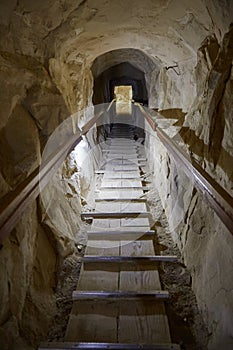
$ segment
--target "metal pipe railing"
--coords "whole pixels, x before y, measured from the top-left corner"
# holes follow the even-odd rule
[[[201,192],[204,198],[208,203],[231,233],[233,235],[233,199],[227,191],[223,188],[195,161],[190,159],[180,146],[173,140],[162,130],[158,127],[156,123],[151,117],[144,109],[141,105],[138,105],[145,118],[150,126],[152,130],[156,132],[158,137],[168,151],[173,157],[176,162],[180,165],[188,177],[193,178],[195,187]]]
[[[58,151],[51,155],[42,168],[39,167],[12,192],[8,194],[2,199],[0,215],[0,245],[4,239],[10,233],[17,223],[26,209],[32,201],[36,199],[40,192],[46,185],[59,167],[77,144],[82,140],[82,135],[85,135],[98,120],[102,116],[104,112],[100,112],[84,125],[85,126],[69,139],[69,141],[61,146]],[[194,160],[190,161],[188,157],[180,147],[165,133],[158,127],[156,123],[140,104],[138,105],[140,109],[151,128],[157,135],[168,151],[181,166],[187,175],[193,177],[195,185],[229,230],[233,235],[233,198],[207,173]]]

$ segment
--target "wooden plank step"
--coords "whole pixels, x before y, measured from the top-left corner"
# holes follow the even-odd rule
[[[105,180],[109,181],[113,181],[128,180],[126,181],[130,180],[130,182],[137,181],[145,181],[144,178],[139,176],[140,177],[127,177],[126,179],[121,177],[106,177]],[[148,182],[147,180],[146,182]]]
[[[177,257],[173,256],[156,256],[142,256],[138,257],[122,256],[111,256],[87,255],[82,258],[83,267],[84,271],[98,271],[102,273],[105,271],[115,272],[129,271],[133,271],[134,276],[139,282],[140,276],[136,275],[136,271],[146,271],[146,273],[142,279],[142,280],[146,278],[147,282],[150,277],[153,282],[153,286],[157,286],[151,289],[160,289],[156,283],[156,279],[155,276],[150,276],[148,271],[152,270],[154,271],[158,269],[160,263],[173,263],[177,262]],[[128,276],[131,282],[133,277],[132,276]],[[103,288],[100,289],[103,290]]]
[[[124,241],[131,240],[129,241],[144,240],[153,240],[155,235],[155,232],[129,232],[115,231],[117,232],[105,231],[90,231],[86,234],[88,234],[88,240],[99,240],[112,241],[116,241],[120,240]]]
[[[105,176],[104,181],[117,181],[124,180],[122,181],[126,180],[126,181],[130,180],[130,182],[142,181],[147,183],[151,183],[151,181],[146,179],[142,176],[137,176],[139,177],[129,177],[125,178],[119,177],[106,177]]]
[[[82,258],[82,262],[85,264],[92,263],[111,263],[126,264],[124,263],[132,264],[136,264],[140,263],[141,264],[145,264],[157,262],[167,262],[172,263],[177,262],[177,256],[164,256],[160,255],[150,256],[102,256],[87,255]]]
[[[124,202],[145,202],[148,200],[144,198],[105,198],[107,199],[101,198],[97,198],[96,197],[95,202],[100,202],[105,201],[109,202],[113,201]]]
[[[131,154],[125,154],[113,153],[109,153],[105,155],[106,159],[110,159],[114,160],[115,159],[120,159],[131,161],[135,160],[140,161],[145,161],[148,159],[144,156],[140,156],[136,154],[135,155]],[[114,157],[113,159],[110,157],[112,156]]]
[[[156,290],[152,291],[152,290],[143,292],[119,291],[116,292],[112,291],[107,292],[105,291],[94,291],[96,290],[90,291],[84,291],[78,290],[80,291],[73,291],[72,296],[73,301],[80,300],[107,300],[105,299],[122,300],[126,299],[129,300],[144,300],[163,301],[168,299],[169,297],[169,292],[167,291]]]
[[[107,153],[109,152],[112,153],[116,154],[121,153],[120,151],[126,155],[135,154],[137,152],[136,149],[127,148],[121,149],[115,149],[114,147],[111,149],[102,149],[102,152]]]
[[[119,154],[116,154],[117,157],[114,157],[114,161],[116,159],[120,159],[132,161],[146,162],[147,160],[147,158],[144,158],[140,157],[142,158],[136,157],[130,157],[126,155],[119,156]],[[110,155],[111,157],[111,153],[106,159],[109,161],[111,159]],[[114,155],[113,153],[112,155]]]
[[[110,233],[115,234],[119,233],[124,234],[130,233],[139,234],[143,234],[147,233],[150,234],[154,234],[156,233],[155,230],[151,230],[148,228],[143,229],[136,227],[130,227],[129,229],[126,227],[119,227],[119,230],[117,227],[117,229],[113,227],[109,227],[109,228],[102,230],[91,230],[87,231],[87,234],[92,233],[104,233]]]
[[[134,172],[138,170],[134,168],[130,169],[126,169],[122,170],[121,169],[107,170],[99,170],[95,171],[95,174],[101,174],[110,173],[121,172],[119,173]]]
[[[149,191],[150,189],[150,187],[146,186],[100,186],[100,189],[103,190],[138,190]],[[98,191],[100,190],[95,190]]]
[[[146,218],[149,216],[150,216],[150,212],[85,212],[81,213],[81,219],[88,218],[120,218],[124,217],[135,218],[135,217]]]
[[[42,342],[37,350],[180,350],[180,346],[176,344],[139,344],[119,343],[97,343],[91,342],[93,343],[87,342],[89,343],[83,342]]]
[[[104,174],[119,172],[125,174],[123,173],[132,172],[136,172],[138,171],[139,173],[139,169],[131,168],[133,169],[129,169],[119,170],[121,169],[117,170],[119,169],[109,170],[99,170],[95,171],[95,174]]]
[[[129,151],[129,147],[127,145],[127,147],[116,145],[110,145],[108,147],[104,147],[103,146],[102,151],[114,150],[123,151]],[[130,151],[136,151],[138,150],[138,146],[136,145],[131,145],[130,147]]]

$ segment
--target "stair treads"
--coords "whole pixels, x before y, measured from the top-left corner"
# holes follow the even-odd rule
[[[96,212],[92,211],[94,212],[87,212],[81,213],[81,217],[82,219],[89,218],[120,218],[124,217],[133,218],[144,218],[149,216],[150,214],[150,212],[135,212],[131,211],[113,212]]]
[[[177,261],[177,256],[143,256],[139,257],[117,256],[93,256],[89,255],[82,258],[83,266],[85,271],[93,271],[97,270],[114,272],[127,271],[143,271],[156,270],[161,262],[172,263]],[[157,289],[159,288],[157,284]]]
[[[141,256],[153,255],[155,254],[153,242],[151,241],[145,240],[147,241],[138,241],[130,242],[125,242],[125,244],[121,246],[120,255],[129,257],[134,256],[132,257]]]
[[[95,174],[103,174],[107,176],[116,177],[126,178],[133,177],[140,177],[140,174],[139,169],[133,169],[132,171],[128,171],[124,172],[125,171],[119,171],[116,173],[115,171],[111,170],[106,170],[100,169],[95,171]]]
[[[70,341],[98,341],[103,342],[108,341],[113,343],[116,338],[117,326],[116,322],[119,316],[119,323],[118,327],[119,331],[117,341],[122,342],[137,343],[147,343],[147,344],[159,342],[168,343],[170,339],[168,325],[163,303],[155,301],[136,301],[132,299],[131,301],[118,300],[114,301],[104,299],[94,303],[92,303],[88,300],[75,301],[67,329],[65,340]]]
[[[135,202],[136,203],[128,202],[123,202],[118,201],[111,203],[111,206],[109,206],[109,203],[101,202],[99,203],[98,201],[96,204],[95,210],[98,211],[107,211],[107,209],[111,208],[111,211],[121,211],[121,212],[125,210],[128,211],[132,211],[145,212],[147,209],[146,205],[143,201],[143,203],[139,203]]]
[[[118,241],[114,242],[116,243],[110,247],[107,248],[103,247],[103,243],[100,241],[94,241],[96,242],[92,242],[92,245],[88,245],[86,249],[86,253],[87,255],[104,256],[114,256],[119,255],[120,249],[120,242]]]
[[[155,256],[153,240],[156,231],[150,230],[149,214],[145,202],[144,191],[149,190],[149,186],[142,186],[140,167],[143,167],[146,157],[139,144],[129,137],[134,133],[127,127],[122,129],[115,125],[110,138],[105,143],[103,151],[104,160],[99,171],[94,172],[102,179],[101,186],[95,193],[96,205],[94,211],[82,213],[82,218],[92,218],[91,230],[87,232],[88,236],[88,242],[80,274],[77,290],[72,293],[74,302],[66,333],[65,340],[79,342],[74,345],[79,350],[81,343],[85,342],[83,349],[102,349],[129,349],[133,350],[140,349],[160,350],[179,349],[176,347],[172,348],[167,318],[163,301],[169,297],[169,292],[161,290],[158,268],[160,261],[176,262],[176,257]]]
[[[89,300],[87,302],[83,300],[80,302],[78,301],[74,303],[68,324],[65,339],[66,341],[89,342],[117,342],[117,334],[118,324],[117,320],[119,312],[118,307],[114,302],[108,300],[100,303],[96,303],[92,304]]]
[[[140,291],[142,293],[148,293],[154,290],[158,290],[157,291],[161,290],[161,286],[159,278],[159,275],[157,270],[149,270],[147,271],[120,271],[120,281],[119,290],[122,291],[128,291],[128,290],[136,292]]]
[[[159,301],[163,301],[169,298],[169,294],[168,291],[157,290],[153,290],[141,292],[127,291],[105,291],[91,290],[93,291],[87,290],[89,291],[85,290],[83,291],[79,290],[77,291],[73,291],[72,296],[73,301],[80,300],[106,300],[110,299],[117,300],[122,300],[124,299],[129,301],[134,300],[138,300],[142,301],[146,300]]]
[[[149,344],[152,343],[168,343],[171,341],[170,336],[168,322],[165,312],[163,303],[147,302],[146,301],[143,303],[126,303],[121,305],[119,320],[118,333],[118,342],[129,342]],[[149,348],[153,350],[153,347]]]
[[[96,226],[92,224],[90,232],[100,231],[109,232],[113,231],[128,232],[133,232],[141,234],[148,232],[151,233],[155,231],[150,229],[148,225],[142,226],[121,226],[121,219],[107,219],[109,220],[94,219],[93,222],[97,224],[99,224],[102,222],[106,223],[106,225],[102,225],[104,226],[99,229],[96,229]]]
[[[119,263],[123,264],[127,263],[136,264],[146,264],[150,263],[153,264],[156,262],[177,262],[177,256],[164,256],[160,255],[142,256],[101,256],[85,255],[82,259],[84,265],[90,263],[98,263],[96,264],[103,263],[109,264],[114,263]]]
[[[96,196],[96,201],[101,200],[99,201],[108,200],[113,201],[111,200],[120,201],[128,201],[128,202],[132,200],[133,201],[145,201],[145,196],[143,191],[139,190],[134,190],[133,192],[127,193],[123,191],[117,193],[113,191],[105,191],[99,192],[97,198]]]
[[[106,171],[123,172],[130,172],[138,170],[138,166],[136,164],[134,165],[117,165],[115,166],[110,164],[106,164],[105,169]]]
[[[146,186],[141,186],[143,185],[137,186],[136,186],[132,184],[131,186],[101,186],[99,190],[97,191],[102,190],[111,190],[124,191],[122,190],[127,191],[136,190],[149,191],[150,189],[150,187]]]
[[[127,167],[130,167],[130,165],[134,166],[132,165],[138,166],[139,162],[145,162],[146,160],[146,158],[144,157],[134,156],[136,157],[130,156],[132,157],[125,155],[127,156],[120,156],[114,155],[106,157],[106,160],[103,166],[105,165],[110,165],[114,166],[114,164],[112,164],[112,161],[118,159],[124,159],[128,161],[129,162],[130,160],[130,164],[129,165],[125,164],[122,165],[127,169]],[[107,164],[106,163],[107,161]]]
[[[96,269],[95,271],[91,270],[86,270],[85,271],[84,266],[82,266],[79,281],[77,286],[77,290],[87,290],[85,291],[92,290],[107,291],[111,290],[116,291],[118,290],[118,283],[119,275],[117,271],[111,270],[105,271],[107,270],[100,270]]]
[[[149,228],[149,222],[148,218],[123,218],[125,219],[120,219],[121,221],[121,225],[119,226],[125,227],[132,226],[136,226],[140,227],[141,226],[143,227],[148,226]]]
[[[144,198],[135,198],[131,197],[133,198],[118,198],[120,199],[112,198],[97,198],[96,197],[95,202],[112,202],[116,201],[123,202],[128,202],[132,203],[137,202],[146,202],[146,199]]]
[[[126,156],[129,155],[137,155],[137,150],[132,150],[128,148],[122,149],[116,149],[114,147],[107,149],[103,149],[102,151],[103,153],[112,154],[122,154]]]
[[[53,342],[47,343],[42,343],[38,350],[94,350],[149,350],[180,350],[180,346],[176,344],[167,344],[169,343],[164,344],[160,343],[161,344],[142,344],[130,343],[132,344],[126,343],[104,343],[88,342],[90,343],[82,342],[59,342],[61,343]]]
[[[118,181],[122,180],[120,181],[140,182],[145,181],[142,177],[138,176],[131,177],[127,177],[127,178],[121,176],[123,175],[119,174],[113,174],[116,176],[111,177],[111,175],[109,176],[108,174],[104,174],[104,177],[103,175],[102,181]]]
[[[111,172],[123,173],[127,173],[131,172],[130,173],[138,171],[138,175],[139,173],[138,165],[137,167],[135,164],[135,167],[125,168],[129,166],[127,166],[121,165],[123,166],[118,166],[110,168],[110,167],[105,169],[101,169],[97,171],[95,171],[96,174],[113,173]]]
[[[90,241],[94,240],[113,241],[125,241],[144,240],[152,240],[154,237],[155,233],[145,232],[146,233],[134,232],[121,232],[120,230],[116,232],[106,231],[89,231],[88,234],[88,240]]]
[[[103,229],[114,228],[119,229],[117,228],[121,227],[121,219],[110,219],[110,218],[106,220],[100,219],[93,219],[92,226],[91,225],[91,230],[98,230]]]
[[[124,179],[103,179],[101,184],[101,188],[104,187],[138,187],[142,186],[142,183],[140,179],[128,179],[130,180]]]

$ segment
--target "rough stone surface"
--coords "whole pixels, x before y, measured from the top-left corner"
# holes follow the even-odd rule
[[[75,243],[77,239],[77,236],[80,225],[80,218],[78,214],[81,212],[80,191],[80,186],[79,182],[78,169],[75,164],[71,167],[68,160],[67,160],[53,177],[52,179],[46,187],[41,193],[41,200],[42,222],[46,227],[49,227],[50,235],[50,239],[58,256],[64,258],[75,251]]]
[[[1,251],[1,266],[6,267],[1,269],[1,315],[0,317],[1,321],[0,336],[2,349],[31,349],[30,344],[41,336],[46,330],[49,318],[51,322],[52,311],[55,307],[53,300],[52,288],[54,284],[56,260],[56,258],[49,244],[44,244],[46,240],[45,234],[38,226],[36,202],[31,207],[27,209],[19,223],[8,238],[4,241],[4,245]],[[33,332],[33,338],[26,335]],[[43,267],[43,275],[40,268]],[[33,319],[33,326],[31,322]],[[24,336],[27,340],[25,342]],[[37,302],[41,299],[40,303]],[[37,323],[37,327],[34,327]]]
[[[5,165],[2,169],[4,178],[13,189],[16,184],[28,176],[40,163],[40,148],[38,130],[33,120],[27,111],[20,105],[16,105],[5,127],[0,130],[0,150],[1,148],[0,162]]]
[[[159,190],[160,195],[166,214],[169,219],[169,224],[174,240],[179,246],[185,262],[192,275],[192,283],[199,306],[209,330],[209,338],[208,349],[215,350],[220,347],[229,350],[233,347],[232,334],[233,297],[232,293],[233,287],[232,278],[228,278],[233,275],[232,262],[232,255],[233,243],[232,236],[214,212],[193,187],[191,178],[187,178],[180,167],[175,165],[173,158],[168,155],[165,148],[159,141],[156,135],[151,134],[147,146],[150,150],[152,167],[155,185]],[[196,84],[199,92],[203,91],[203,95],[198,95],[190,111],[185,117],[184,127],[177,127],[178,134],[173,138],[182,146],[186,142],[184,149],[204,167],[208,173],[232,194],[232,113],[230,105],[232,106],[232,28],[225,36],[222,43],[218,44],[214,38],[206,40],[200,49],[197,71],[206,75]],[[174,132],[174,127],[168,127],[165,131],[172,136]],[[166,124],[167,120],[163,123],[158,120],[160,127]],[[213,60],[207,58],[208,51]],[[166,118],[171,112],[167,113],[163,113]]]
[[[97,57],[110,51],[121,49],[133,49],[143,53],[126,58],[125,51],[113,59],[120,63],[126,59],[128,63],[148,67],[148,60],[142,58],[145,54],[156,63],[155,69],[145,71],[150,106],[160,110],[174,108],[187,112],[184,125],[180,132],[192,155],[219,183],[232,194],[232,29],[227,35],[233,12],[233,2],[226,0],[197,0],[135,1],[133,7],[131,1],[104,1],[71,0],[57,1],[45,0],[37,2],[26,0],[12,1],[2,0],[0,6],[0,76],[1,82],[0,109],[0,195],[4,196],[15,187],[40,164],[40,156],[51,133],[64,119],[91,104],[93,78],[90,68]],[[4,349],[28,349],[35,348],[39,335],[44,336],[50,321],[56,311],[53,290],[55,283],[56,261],[73,254],[79,222],[76,215],[81,209],[80,191],[84,197],[91,193],[90,179],[80,172],[77,178],[72,174],[72,164],[63,164],[63,170],[55,176],[54,181],[48,186],[46,196],[54,194],[55,208],[52,213],[58,222],[53,223],[44,211],[43,204],[32,203],[0,251],[1,267],[1,287],[0,336]],[[205,313],[205,318],[211,333],[209,349],[213,350],[225,344],[225,349],[230,349],[232,302],[232,288],[229,276],[227,280],[223,277],[231,261],[232,241],[216,218],[204,222],[207,210],[201,199],[193,193],[188,181],[173,165],[172,161],[158,143],[153,139],[153,153],[155,168],[159,173],[155,185],[160,185],[161,199],[167,211],[171,212],[172,208],[177,215],[172,215],[170,225],[177,228],[173,234],[192,273],[194,287],[201,310]],[[100,128],[88,136],[89,143],[94,147],[102,132]],[[99,154],[98,146],[94,157],[88,160],[87,167],[92,173]],[[201,259],[196,262],[192,252],[204,242]],[[82,126],[89,111],[73,116],[73,122],[80,121]],[[106,62],[97,67],[98,73],[109,63],[105,56]],[[183,205],[186,215],[183,221],[177,223],[183,214]],[[49,260],[45,263],[44,251],[49,253]],[[68,213],[70,222],[64,220]],[[225,253],[222,259],[219,249]],[[180,118],[177,125],[183,124]],[[206,284],[210,290],[206,292]]]

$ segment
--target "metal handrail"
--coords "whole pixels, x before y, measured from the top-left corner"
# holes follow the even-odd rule
[[[181,165],[186,175],[194,179],[194,184],[197,189],[201,192],[205,200],[209,203],[211,207],[215,212],[228,229],[233,236],[233,199],[230,194],[213,179],[196,161],[192,159],[191,162],[187,155],[179,145],[166,134],[163,130],[158,127],[156,123],[149,114],[144,109],[141,105],[138,105],[144,116],[150,126],[152,130],[156,132],[158,137],[168,151],[173,157],[176,162]]]
[[[0,246],[5,238],[10,233],[17,223],[28,206],[36,199],[40,192],[47,184],[59,167],[74,148],[82,139],[82,136],[86,134],[102,115],[105,111],[101,111],[83,126],[81,130],[79,130],[66,142],[46,160],[42,167],[37,167],[23,182],[19,184],[15,190],[9,193],[1,199],[0,220]]]
[[[40,192],[47,184],[58,168],[73,149],[82,139],[82,135],[85,135],[103,114],[103,110],[85,124],[84,127],[71,137],[67,143],[62,145],[59,150],[52,154],[43,166],[39,167],[12,192],[8,194],[2,199],[0,215],[0,245],[4,239],[10,233],[17,223],[26,209],[32,201],[36,199]],[[194,160],[190,161],[184,152],[171,138],[158,127],[156,123],[140,104],[139,107],[152,130],[156,132],[159,138],[172,156],[181,164],[185,172],[188,176],[192,175],[197,188],[204,196],[216,213],[233,235],[233,198],[206,172]]]

